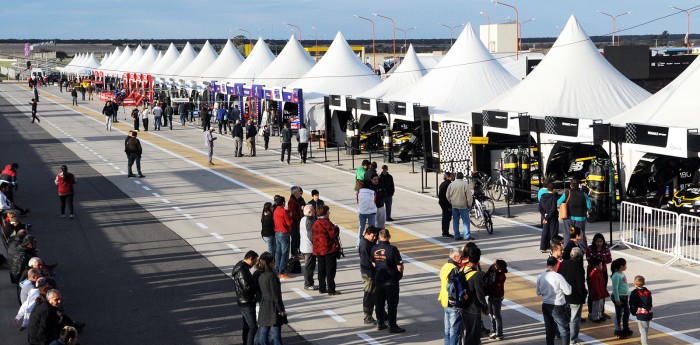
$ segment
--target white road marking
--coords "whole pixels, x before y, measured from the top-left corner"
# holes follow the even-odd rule
[[[173,206],[172,208],[177,212],[182,212],[182,209],[179,207]]]
[[[205,230],[208,229],[208,226],[204,225],[206,224],[200,223],[196,223],[200,228]]]
[[[300,289],[298,288],[292,288],[291,290],[296,293],[301,297],[306,300],[313,300],[313,298],[309,295]]]
[[[212,236],[219,240],[225,239],[224,238],[224,237],[217,233],[211,233]]]
[[[357,336],[364,340],[369,344],[374,345],[381,345],[381,343],[380,343],[368,335],[364,333],[358,333]]]
[[[147,191],[150,191],[152,189],[146,186],[142,186],[143,189]]]
[[[152,193],[153,196],[157,198],[158,198],[162,197],[157,193],[153,192],[155,193]]]
[[[341,323],[346,322],[346,320],[338,315],[333,311],[329,309],[326,309],[322,311],[327,315],[332,318],[337,322]]]
[[[142,183],[140,181],[136,180],[132,180],[134,183],[139,185]]]
[[[117,170],[121,170],[121,168],[117,166],[113,166],[114,169]]]
[[[111,166],[114,166],[114,163],[108,162],[107,164]]]
[[[228,243],[227,246],[233,250],[235,252],[240,252],[240,248],[239,248],[233,244],[232,243]]]
[[[184,214],[183,216],[186,218],[191,220],[195,218],[189,214]]]
[[[166,204],[170,204],[171,202],[167,199],[162,198],[161,201],[162,201]]]

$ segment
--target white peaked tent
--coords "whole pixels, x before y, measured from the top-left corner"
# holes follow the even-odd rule
[[[116,47],[114,51],[110,56],[109,60],[105,62],[103,62],[101,66],[100,71],[104,73],[112,64],[118,60],[122,53],[122,50],[118,47]]]
[[[90,53],[80,64],[80,65],[75,68],[74,72],[79,75],[87,75],[93,70],[99,70],[100,64],[95,57],[94,53]]]
[[[137,73],[144,73],[153,65],[157,58],[159,54],[152,45],[149,45],[143,54],[143,56],[134,64],[130,70],[130,72]]]
[[[378,85],[381,81],[354,53],[341,33],[339,31],[327,52],[315,66],[301,78],[286,87],[303,89],[304,99],[304,108],[309,126],[311,130],[319,130],[326,129],[325,117],[323,106],[323,97],[331,94],[338,95],[352,96],[366,91]]]
[[[411,44],[403,60],[396,69],[392,69],[393,71],[389,78],[373,88],[357,95],[356,97],[380,99],[392,92],[399,92],[414,84],[422,78],[428,72],[423,65],[416,54],[412,44]]]
[[[190,43],[187,42],[176,61],[159,76],[164,79],[177,78],[182,70],[183,70],[196,58],[197,54]]]
[[[158,51],[158,54],[156,58],[153,62],[153,63],[148,66],[145,66],[145,70],[142,72],[148,74],[152,68],[158,64],[163,57],[164,55],[162,51]]]
[[[106,53],[103,57],[101,61],[100,59],[100,65],[102,65],[106,62],[108,61],[111,56],[111,53]]]
[[[213,80],[222,80],[231,74],[240,66],[245,59],[236,48],[231,40],[227,40],[226,46],[224,46],[215,62],[210,65],[201,75],[201,80],[209,82]]]
[[[121,71],[125,73],[132,72],[134,68],[138,62],[143,56],[143,55],[145,51],[140,45],[132,51],[132,56],[120,66]]]
[[[315,61],[296,39],[293,34],[289,41],[277,57],[256,79],[256,83],[265,85],[268,87],[285,87],[299,78],[309,71],[315,65]]]
[[[157,77],[164,73],[178,58],[180,53],[172,42],[169,47],[162,57],[159,61],[155,62],[151,68],[148,71],[149,74],[153,75],[153,77]]]
[[[573,14],[546,57],[519,85],[500,97],[476,109],[478,111],[496,109],[507,111],[525,112],[535,116],[559,116],[592,119],[607,119],[628,109],[647,98],[650,94],[624,76],[605,60],[578,22]]]
[[[175,79],[180,79],[188,81],[199,81],[199,80],[203,73],[207,69],[217,60],[218,54],[207,40],[197,56],[194,60],[175,77]],[[191,83],[190,87],[195,87]]]
[[[228,77],[225,81],[232,84],[235,83],[240,83],[253,84],[258,76],[270,65],[275,58],[274,54],[270,50],[262,38],[259,38],[249,55],[237,69],[232,73]]]
[[[124,49],[118,59],[112,64],[110,66],[104,73],[110,76],[121,76],[124,71],[120,69],[125,62],[129,60],[132,54],[132,50],[127,45]]]
[[[71,72],[83,57],[82,54],[75,54],[73,58],[63,69],[63,73],[67,74],[71,73]]]
[[[384,100],[391,100],[395,97],[399,100],[429,106],[432,114],[471,123],[471,110],[488,102],[510,89],[518,83],[517,79],[505,70],[501,64],[496,61],[483,45],[473,30],[469,22],[452,47],[440,62],[416,84],[403,92],[385,96]]]

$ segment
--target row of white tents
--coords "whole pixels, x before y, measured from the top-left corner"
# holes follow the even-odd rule
[[[274,87],[298,88],[304,91],[306,117],[312,129],[326,128],[323,106],[323,96],[335,95],[417,103],[429,107],[433,121],[450,120],[471,123],[471,113],[492,110],[510,111],[538,116],[552,116],[601,121],[616,124],[638,122],[693,128],[699,127],[692,95],[700,82],[697,60],[672,83],[653,96],[621,74],[605,60],[573,15],[551,49],[533,72],[520,81],[489,53],[468,24],[446,55],[437,63],[425,63],[410,46],[403,62],[383,81],[362,63],[339,32],[325,55],[316,63],[293,36],[276,58],[263,40],[259,39],[247,58],[243,58],[229,40],[218,54],[207,41],[198,54],[188,42],[180,52],[172,43],[165,53],[157,52],[151,45],[146,49],[117,48],[98,63],[92,54],[78,55],[63,71],[76,74],[89,70],[108,76],[120,76],[124,73],[152,74],[154,81],[192,89],[205,82],[259,84]]]

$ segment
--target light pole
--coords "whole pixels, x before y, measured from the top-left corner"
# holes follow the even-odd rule
[[[439,23],[440,25],[445,27],[449,29],[450,31],[451,47],[453,44],[453,30],[458,27],[466,25],[463,23],[458,25],[452,26],[447,25],[440,23]]]
[[[695,11],[696,11],[700,8],[696,8],[691,10],[682,9],[674,6],[669,6],[672,8],[686,13],[687,15],[687,36],[686,41],[687,49],[687,53],[690,54],[690,36],[689,38],[690,32],[690,24],[691,14]]]
[[[515,48],[516,52],[516,60],[518,60],[518,44],[520,35],[518,26],[519,24],[519,14],[517,9],[515,6],[504,3],[498,1],[492,0],[495,4],[510,7],[515,10],[516,18],[516,44]]]
[[[393,38],[393,64],[396,64],[396,29],[394,20],[392,18],[376,13],[372,13],[373,16],[384,18],[390,20],[392,24]]]
[[[528,22],[536,20],[534,19],[536,18],[532,18],[522,22],[522,23],[519,24],[520,39],[519,42],[519,50],[522,50],[522,32],[523,32],[522,28],[524,24]]]
[[[416,28],[415,26],[412,27],[407,29],[397,28],[395,29],[401,31],[402,31],[404,35],[404,43],[403,47],[404,53],[406,52],[407,48],[407,32]]]
[[[315,36],[315,60],[318,61],[318,34],[317,29],[314,25],[312,28],[313,32],[314,30]]]
[[[368,18],[357,15],[352,15],[355,17],[359,19],[361,19],[369,21],[372,25],[372,37],[373,57],[373,65],[372,70],[375,71],[376,67],[376,55],[375,34],[375,26],[373,20],[372,20]]]
[[[240,28],[235,28],[235,30],[243,31],[244,32],[248,33],[249,37],[249,43],[251,47],[251,51],[253,46],[252,41],[252,35],[250,31]]]
[[[300,27],[296,25],[290,23],[282,22],[286,25],[290,27],[296,28],[299,32],[299,41],[301,44],[302,40],[302,31]]]
[[[487,13],[482,11],[481,13],[480,11],[480,15],[485,16],[487,19],[487,29],[488,33],[487,38],[487,48],[489,52],[493,51],[491,50],[490,31],[490,17]]]
[[[616,15],[612,15],[605,12],[600,11],[596,11],[599,13],[607,16],[611,18],[612,20],[612,45],[615,46],[616,23],[616,21],[617,17],[629,14],[632,12],[630,11]]]

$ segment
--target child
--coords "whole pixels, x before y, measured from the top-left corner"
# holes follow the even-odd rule
[[[498,259],[488,270],[485,276],[486,288],[486,293],[488,296],[488,305],[490,313],[489,313],[491,320],[491,331],[489,335],[490,340],[491,339],[503,340],[503,327],[501,313],[501,308],[504,297],[504,285],[506,280],[507,264],[504,260]]]
[[[606,287],[604,275],[603,262],[597,258],[592,258],[589,260],[588,271],[588,278],[587,280],[589,292],[591,300],[591,305],[589,319],[594,322],[599,323],[603,322],[605,318],[601,315],[604,309],[604,304],[605,298],[609,296],[609,294]]]
[[[628,300],[629,294],[629,287],[624,272],[626,269],[626,260],[623,258],[618,258],[612,262],[611,266],[612,278],[612,300],[615,305],[615,330],[614,335],[618,338],[624,338],[629,337],[632,333],[628,324],[630,311],[629,310]],[[620,323],[622,320],[622,326]]]
[[[636,288],[630,295],[629,300],[629,304],[631,313],[636,316],[640,334],[642,345],[648,345],[648,339],[647,341],[649,324],[653,317],[652,306],[652,294],[648,289],[644,287],[645,283],[645,278],[639,275],[634,278],[634,284]]]

